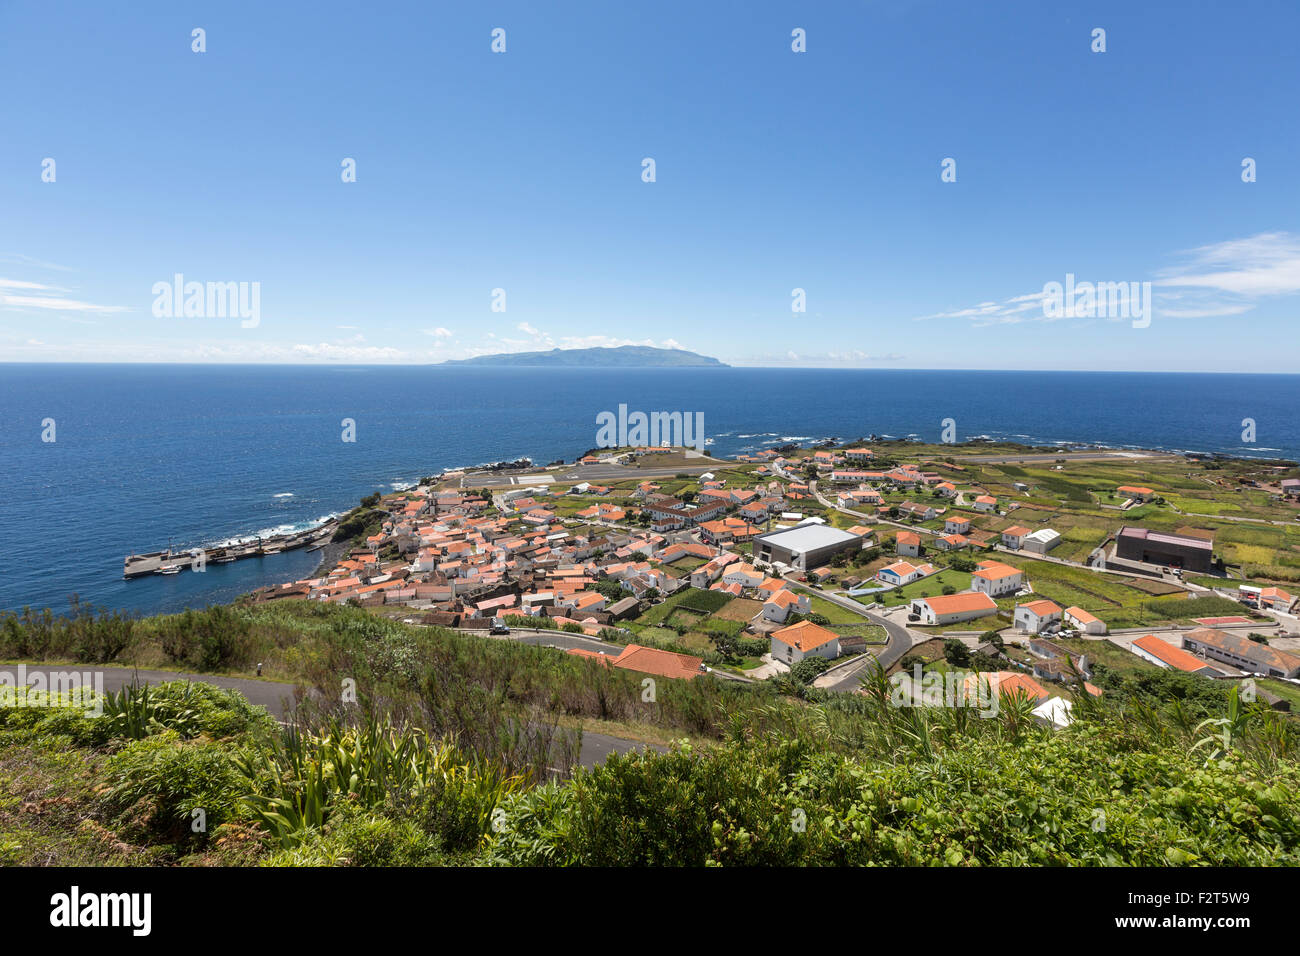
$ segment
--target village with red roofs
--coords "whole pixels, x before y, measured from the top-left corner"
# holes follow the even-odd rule
[[[256,603],[291,598],[353,605],[411,623],[539,644],[610,666],[670,679],[793,680],[851,694],[872,670],[918,675],[972,664],[1036,701],[1045,722],[1066,723],[1075,694],[1101,694],[1093,669],[1173,669],[1250,685],[1279,709],[1300,703],[1300,483],[1295,466],[1103,449],[1083,452],[973,444],[929,446],[875,441],[763,450],[725,460],[681,447],[599,449],[566,464],[444,473],[350,513],[330,546],[333,562],[310,578],[259,590],[246,598]]]

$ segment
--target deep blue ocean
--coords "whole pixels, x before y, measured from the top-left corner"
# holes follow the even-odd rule
[[[791,441],[883,435],[939,441],[942,419],[955,419],[958,441],[980,436],[1034,443],[1088,443],[1300,459],[1300,375],[773,369],[560,370],[391,367],[0,365],[0,541],[0,609],[47,605],[62,612],[71,593],[94,605],[151,613],[228,600],[255,587],[299,578],[313,571],[319,556],[302,551],[208,567],[206,572],[122,581],[122,559],[129,553],[213,543],[265,531],[303,527],[350,508],[369,492],[394,490],[443,469],[526,456],[540,463],[574,456],[596,444],[596,415],[605,410],[702,412],[714,453],[725,455]],[[341,441],[343,418],[356,420],[356,443]],[[1242,443],[1242,422],[1256,421],[1256,443]],[[44,419],[55,420],[55,442],[41,441]]]

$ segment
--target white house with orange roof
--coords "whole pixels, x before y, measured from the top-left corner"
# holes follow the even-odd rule
[[[964,535],[968,534],[971,529],[971,520],[967,517],[963,515],[950,515],[945,517],[944,530],[945,534],[959,534]]]
[[[1065,609],[1063,613],[1063,619],[1065,626],[1070,627],[1091,635],[1103,635],[1107,633],[1107,623],[1078,606],[1072,606]]]
[[[740,555],[730,552],[724,552],[713,558],[706,564],[694,570],[690,576],[690,583],[692,587],[703,589],[707,588],[722,575],[724,569],[729,565],[742,560]]]
[[[943,625],[975,619],[997,613],[998,608],[995,601],[988,595],[982,592],[969,591],[954,594],[912,599],[911,612],[919,615],[922,623],[930,625]]]
[[[1001,531],[1001,536],[1002,544],[1006,547],[1017,550],[1021,548],[1023,539],[1031,533],[1031,529],[1023,526],[1013,525]]]
[[[1118,495],[1140,502],[1145,502],[1151,499],[1155,493],[1153,489],[1147,487],[1126,485],[1117,487],[1116,491]]]
[[[1296,604],[1296,598],[1277,586],[1261,588],[1258,598],[1259,607],[1279,612],[1290,613]]]
[[[772,659],[792,665],[812,656],[833,660],[840,655],[840,638],[836,633],[809,621],[802,621],[796,624],[774,631],[770,636]]]
[[[784,623],[792,611],[801,614],[808,614],[810,610],[810,599],[808,595],[803,593],[797,593],[787,588],[782,588],[771,593],[764,602],[761,614],[764,619],[777,623]]]
[[[920,555],[921,539],[919,534],[909,531],[899,531],[896,536],[896,553],[901,556],[917,557]]]
[[[997,498],[986,494],[977,496],[974,500],[972,507],[978,511],[987,513],[995,511],[997,504]]]
[[[971,541],[967,536],[960,534],[948,534],[938,537],[935,541],[936,548],[946,551],[959,550],[970,545]]]
[[[1023,572],[1019,569],[998,561],[984,561],[977,565],[977,570],[972,573],[972,588],[995,598],[1016,593],[1023,585]]]
[[[722,579],[725,584],[738,584],[743,588],[755,588],[762,584],[768,577],[748,563],[741,562],[728,568],[723,572]]]
[[[1013,621],[1016,628],[1027,633],[1042,633],[1053,625],[1061,622],[1063,615],[1063,609],[1053,601],[1046,599],[1039,599],[1015,606]]]
[[[598,591],[584,591],[573,592],[557,601],[558,605],[572,609],[574,617],[580,620],[587,614],[604,610],[608,603],[606,597]]]
[[[1130,651],[1139,657],[1164,669],[1178,670],[1211,678],[1223,677],[1223,673],[1212,666],[1208,661],[1149,634],[1134,640],[1130,646]]]

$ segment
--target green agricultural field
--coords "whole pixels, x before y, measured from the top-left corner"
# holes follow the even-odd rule
[[[944,586],[950,586],[957,592],[969,590],[971,585],[971,577],[969,573],[948,569],[926,578],[910,583],[902,588],[871,596],[887,607],[908,604],[915,598],[942,595]]]
[[[633,624],[644,626],[658,626],[665,623],[676,610],[679,604],[686,600],[688,596],[694,593],[706,593],[696,591],[696,589],[687,588],[671,596],[661,603],[653,606],[635,620]]]
[[[1259,687],[1290,702],[1292,712],[1300,712],[1300,687],[1284,681],[1269,678],[1259,680]]]
[[[1182,495],[1170,494],[1164,494],[1164,498],[1168,503],[1179,510],[1189,514],[1209,515],[1213,516],[1225,514],[1240,514],[1243,509],[1239,504],[1227,501],[1218,501],[1202,498],[1190,498]]]
[[[689,555],[672,562],[669,566],[674,569],[684,573],[688,573],[697,569],[708,563],[707,560]]]
[[[1107,640],[1072,639],[1059,639],[1054,642],[1069,651],[1087,656],[1091,662],[1099,663],[1111,670],[1124,674],[1131,674],[1159,669],[1155,665]]]
[[[887,633],[883,626],[866,623],[861,624],[852,624],[832,625],[830,629],[842,637],[851,637],[865,640],[868,645],[882,645],[887,643]]]
[[[1185,616],[1182,607],[1187,591],[1143,580],[1093,572],[1086,569],[1018,557],[1008,557],[1006,562],[1025,570],[1027,582],[1035,596],[1047,598],[1064,607],[1079,606],[1105,621],[1111,628],[1140,627]],[[999,599],[999,607],[1007,611],[1030,598],[1025,597]],[[1166,609],[1159,605],[1163,602],[1178,602],[1179,608]],[[1167,590],[1164,597],[1155,596],[1152,590]]]
[[[719,591],[696,589],[687,589],[674,596],[676,605],[687,609],[701,612],[705,614],[714,614],[722,610],[733,599],[732,595]]]
[[[811,613],[823,615],[832,626],[851,625],[856,625],[864,623],[866,619],[860,614],[814,594],[810,594],[810,609]],[[806,592],[796,591],[796,593],[808,593]]]
[[[668,616],[665,623],[671,627],[682,627],[691,628],[696,626],[705,619],[706,615],[700,612],[689,610],[679,606]]]

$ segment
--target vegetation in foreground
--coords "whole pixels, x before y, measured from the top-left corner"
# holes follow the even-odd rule
[[[38,697],[0,713],[0,862],[19,865],[468,865],[949,864],[1293,865],[1300,861],[1300,775],[1294,719],[1244,702],[1209,681],[1163,672],[1100,675],[1108,691],[1103,701],[1079,700],[1073,727],[1051,732],[1034,721],[1023,698],[1004,698],[996,718],[982,719],[971,710],[894,707],[882,676],[860,696],[832,696],[801,686],[745,688],[704,677],[688,682],[660,681],[657,702],[646,704],[635,676],[549,650],[401,625],[355,609],[285,604],[269,609],[235,609],[258,639],[272,635],[317,693],[301,704],[295,726],[282,728],[238,695],[206,685],[178,682],[112,695],[101,719]],[[594,770],[572,769],[577,743],[559,717],[642,721],[684,738],[670,752],[613,757]],[[344,675],[356,681],[356,704],[340,684]]]

